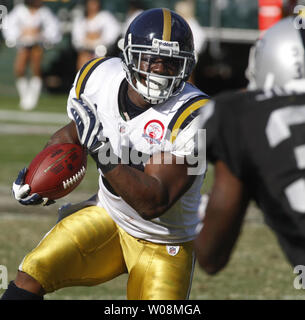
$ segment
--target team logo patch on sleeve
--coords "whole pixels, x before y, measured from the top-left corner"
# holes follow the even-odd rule
[[[144,132],[142,136],[151,144],[160,144],[163,137],[164,136],[165,128],[162,122],[158,120],[154,119],[156,120],[150,120],[144,127]]]

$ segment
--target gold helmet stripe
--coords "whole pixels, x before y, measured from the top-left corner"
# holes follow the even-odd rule
[[[170,41],[171,37],[171,13],[169,9],[163,8],[163,31],[162,40],[169,41]]]

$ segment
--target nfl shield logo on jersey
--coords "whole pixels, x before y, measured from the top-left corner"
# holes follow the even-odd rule
[[[174,256],[179,252],[180,246],[176,246],[168,245],[166,246],[168,254],[172,256]]]

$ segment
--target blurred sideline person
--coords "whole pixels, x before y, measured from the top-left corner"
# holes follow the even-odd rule
[[[142,1],[138,0],[129,0],[128,3],[128,7],[126,15],[126,18],[122,28],[122,32],[123,36],[124,37],[127,30],[130,24],[139,14],[143,12],[144,8]]]
[[[141,0],[129,0],[128,2],[128,6],[124,23],[122,25],[121,33],[121,37],[118,42],[117,45],[120,50],[124,50],[124,42],[125,34],[130,24],[136,17],[137,16],[144,11],[144,6]]]
[[[105,10],[101,10],[100,0],[86,0],[85,7],[85,12],[83,16],[75,18],[72,27],[72,43],[78,52],[77,65],[77,71],[88,61],[95,57],[106,56],[109,47],[115,43],[120,34],[121,28],[120,24],[113,14]]]
[[[128,2],[128,6],[126,14],[125,22],[124,22],[122,27],[122,31],[123,39],[130,24],[136,17],[137,16],[144,11],[144,6],[141,0],[129,0]]]
[[[25,110],[32,110],[37,105],[42,87],[41,70],[41,66],[44,48],[49,48],[53,45],[61,41],[61,34],[59,26],[59,22],[56,17],[49,8],[42,6],[42,0],[25,0],[23,4],[16,5],[6,18],[7,28],[3,29],[3,34],[8,47],[12,47],[17,46],[17,52],[14,67],[14,71],[16,79],[16,85],[20,100],[20,107]],[[30,78],[27,77],[27,68],[29,65],[31,72]]]
[[[255,201],[263,213],[266,224],[274,231],[280,245],[291,265],[305,265],[305,96],[304,29],[297,30],[294,26],[292,16],[282,20],[266,31],[262,38],[258,40],[250,55],[248,68],[249,86],[252,90],[222,94],[215,98],[203,109],[202,120],[207,131],[207,157],[215,165],[214,182],[206,208],[203,203],[201,214],[205,215],[204,226],[196,240],[196,252],[200,266],[208,273],[213,274],[225,267],[229,259],[240,232],[245,214],[251,200]],[[203,202],[208,199],[204,195]]]
[[[195,6],[194,1],[190,0],[186,0],[184,1],[180,1],[176,2],[175,7],[175,12],[176,12],[184,18],[188,23],[193,33],[194,41],[194,45],[196,61],[198,61],[198,58],[201,52],[203,51],[206,44],[206,35],[204,30],[198,21],[195,16]],[[189,80],[192,84],[195,84],[194,72],[193,72]]]
[[[158,8],[145,11],[132,22],[126,34],[123,59],[115,57],[99,58],[89,61],[78,73],[68,99],[67,110],[71,122],[53,135],[47,145],[68,142],[82,144],[96,161],[99,173],[99,190],[96,198],[82,204],[71,205],[60,209],[60,221],[22,261],[15,281],[11,281],[2,299],[42,299],[44,294],[69,286],[93,286],[107,281],[128,272],[127,298],[132,300],[187,299],[190,291],[195,259],[192,242],[198,233],[198,208],[205,167],[196,157],[196,137],[198,130],[200,109],[209,101],[207,95],[187,82],[195,63],[193,40],[191,29],[183,18],[168,9]],[[26,172],[23,168],[13,186],[14,197],[22,204],[50,204],[49,199],[43,199],[37,194],[28,195],[31,187],[23,183]],[[75,205],[78,211],[70,214]]]

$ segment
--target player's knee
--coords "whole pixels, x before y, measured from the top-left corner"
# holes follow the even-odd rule
[[[15,282],[16,286],[23,289],[31,292],[36,294],[43,295],[44,293],[44,291],[41,285],[38,281],[28,274],[24,272],[20,271],[18,271],[17,276],[14,282]]]
[[[53,255],[49,255],[48,257],[44,257],[45,251],[41,250],[34,250],[32,253],[26,256],[22,263],[15,282],[17,286],[19,285],[23,288],[33,290],[38,293],[51,292],[49,287],[50,283],[50,279],[53,279],[52,275],[56,274],[56,263]]]
[[[44,292],[41,286],[37,281],[27,274],[23,272],[18,271],[18,273],[15,281],[11,281],[7,289],[1,298],[1,300],[42,300]]]

